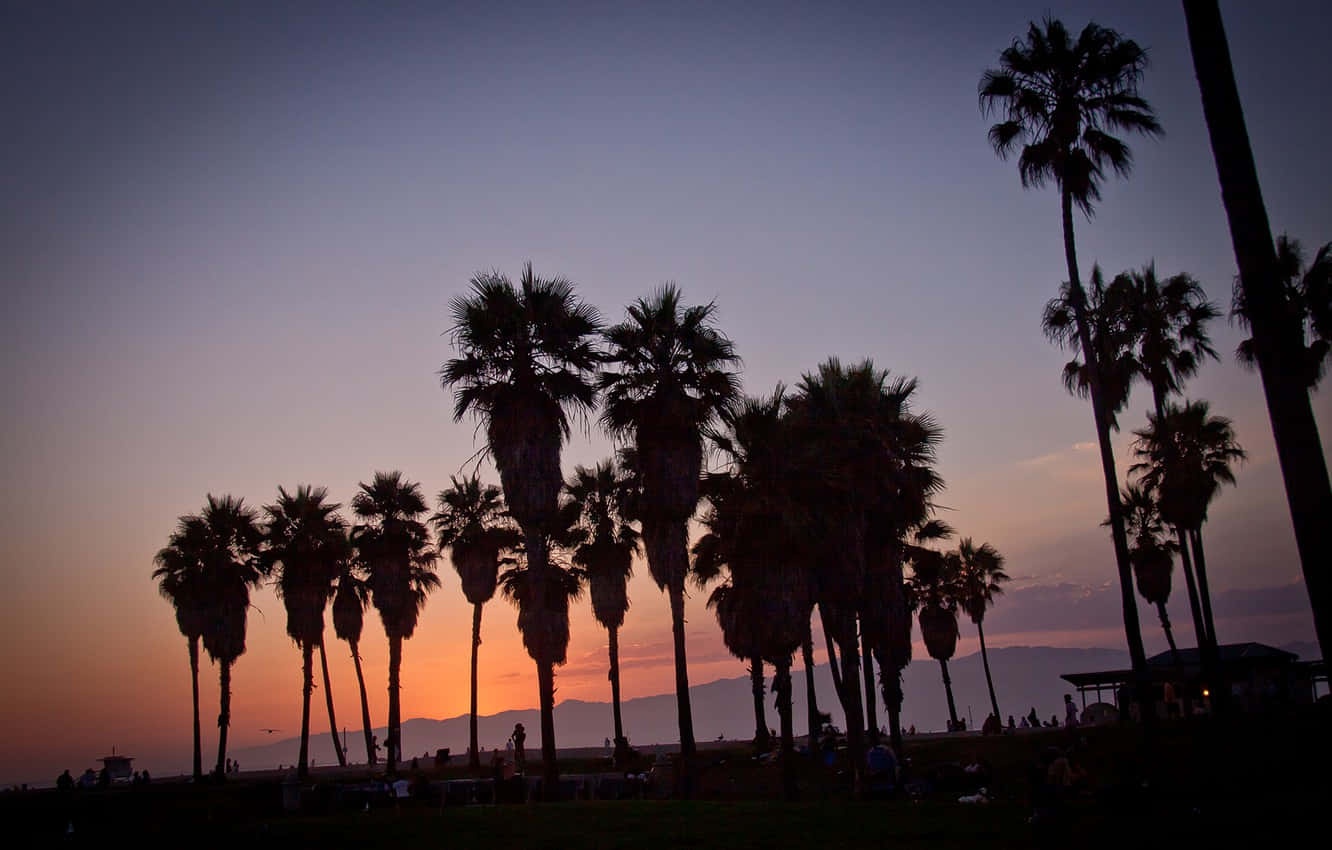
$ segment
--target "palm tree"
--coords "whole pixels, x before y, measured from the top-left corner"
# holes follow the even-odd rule
[[[617,470],[613,460],[607,458],[592,470],[579,465],[565,486],[568,499],[565,508],[568,526],[581,530],[581,538],[573,552],[572,563],[586,572],[594,617],[608,631],[609,679],[611,686],[616,758],[627,755],[628,741],[624,734],[621,716],[618,635],[630,604],[627,592],[627,582],[632,576],[633,557],[639,551],[639,533],[631,524],[627,499],[629,484],[623,471]]]
[[[333,623],[336,636],[348,643],[357,676],[368,765],[377,764],[376,746],[373,737],[373,729],[370,719],[367,696],[359,651],[359,645],[364,623],[364,612],[369,603],[369,591],[365,581],[358,575],[355,560],[349,559],[343,563],[338,579],[332,606]]]
[[[1114,309],[1120,316],[1132,339],[1131,349],[1132,371],[1145,378],[1152,390],[1155,414],[1161,420],[1169,395],[1182,393],[1184,381],[1195,374],[1203,360],[1218,358],[1206,330],[1206,324],[1219,315],[1195,279],[1183,272],[1161,282],[1157,278],[1153,263],[1140,272],[1128,272],[1117,276],[1111,286]],[[1203,634],[1200,602],[1183,529],[1175,528],[1196,634]],[[1207,666],[1213,666],[1209,648]],[[1140,573],[1135,561],[1135,573]]]
[[[825,548],[811,570],[829,657],[829,665],[847,720],[848,748],[853,761],[853,784],[859,787],[866,720],[861,699],[862,646],[857,622],[880,641],[891,641],[904,611],[891,600],[901,598],[902,584],[894,576],[894,562],[883,554],[898,528],[907,527],[919,511],[927,511],[928,498],[938,481],[927,465],[939,432],[930,417],[910,414],[909,404],[917,382],[893,377],[868,360],[847,367],[834,357],[804,376],[789,403],[798,467],[794,479],[803,483],[799,497],[818,528],[812,535]],[[871,591],[870,583],[879,569],[887,573]],[[878,610],[891,613],[875,622]]]
[[[494,456],[508,510],[523,531],[531,599],[567,600],[560,592],[545,592],[549,536],[557,523],[563,478],[560,466],[560,448],[570,432],[569,413],[582,414],[594,405],[596,393],[591,377],[601,359],[592,342],[600,326],[597,311],[576,298],[572,283],[563,278],[538,279],[528,262],[518,288],[499,273],[479,274],[471,280],[471,294],[452,300],[453,340],[461,356],[446,363],[441,372],[442,385],[454,388],[456,422],[470,411],[485,424],[489,450]],[[558,782],[553,716],[555,659],[565,656],[561,649],[540,644],[547,627],[534,628],[524,641],[538,668],[545,788],[553,795]],[[539,619],[548,615],[540,606],[527,611],[526,617]],[[559,607],[548,613],[557,621],[548,630],[558,635]]]
[[[714,325],[715,304],[682,307],[680,290],[669,284],[628,306],[627,320],[605,331],[609,369],[600,373],[599,384],[605,395],[602,423],[614,436],[631,441],[637,451],[640,475],[639,515],[650,574],[659,587],[669,594],[672,615],[678,716],[685,776],[690,776],[695,745],[689,697],[684,625],[684,589],[689,566],[687,524],[697,508],[702,460],[702,431],[739,398],[739,383],[733,368],[740,362],[731,343]]]
[[[770,397],[749,400],[723,414],[724,430],[710,429],[709,435],[729,461],[729,472],[707,476],[708,511],[704,518],[708,531],[694,547],[696,580],[702,583],[726,569],[728,580],[713,591],[708,604],[715,609],[728,648],[760,669],[765,660],[776,670],[773,687],[780,719],[784,793],[789,799],[796,795],[791,669],[793,654],[807,638],[813,603],[809,567],[813,557],[813,528],[793,484],[797,460],[790,421],[784,414],[784,389],[779,385]],[[756,690],[756,723],[761,727],[761,690]]]
[[[950,731],[960,727],[953,696],[947,662],[954,654],[959,634],[957,619],[958,603],[961,594],[961,563],[956,553],[942,553],[930,550],[917,551],[913,564],[912,593],[918,606],[918,616],[923,640],[930,656],[940,663],[951,723]]]
[[[1133,351],[1138,335],[1126,320],[1118,292],[1113,285],[1106,286],[1100,266],[1094,264],[1089,279],[1090,291],[1082,295],[1085,315],[1090,326],[1100,387],[1111,429],[1118,430],[1118,415],[1127,405],[1132,383],[1141,366]],[[1047,337],[1061,347],[1072,349],[1073,357],[1064,366],[1062,376],[1066,391],[1081,398],[1090,398],[1092,379],[1091,367],[1082,355],[1074,303],[1078,296],[1066,281],[1061,287],[1059,295],[1047,302],[1042,315],[1042,328]]]
[[[1142,597],[1157,608],[1163,629],[1174,660],[1178,662],[1177,650],[1166,608],[1171,589],[1172,556],[1177,544],[1166,537],[1166,528],[1153,494],[1150,490],[1130,484],[1123,489],[1122,497],[1126,510],[1127,529],[1132,539],[1130,550],[1139,592]]]
[[[173,605],[179,630],[187,639],[192,685],[193,719],[193,777],[196,782],[202,780],[202,758],[199,716],[199,644],[205,625],[204,604],[202,582],[204,549],[207,539],[207,528],[198,516],[183,516],[178,519],[177,529],[169,536],[168,545],[158,552],[154,560],[157,566],[152,575],[159,583],[159,593]]]
[[[1003,592],[1003,586],[1010,578],[1003,570],[1004,558],[994,547],[987,543],[976,546],[969,537],[960,541],[957,553],[960,567],[960,607],[970,618],[977,628],[982,658],[992,710],[996,719],[1001,717],[992,681],[983,629],[983,621],[986,610],[994,604],[995,598]]]
[[[215,497],[210,494],[201,517],[201,597],[203,601],[203,629],[201,636],[205,651],[220,667],[219,736],[216,776],[225,777],[226,745],[230,719],[231,667],[244,652],[250,589],[258,587],[263,577],[264,565],[260,557],[262,534],[257,524],[257,513],[244,505],[244,500],[227,495]]]
[[[470,689],[469,764],[474,771],[481,768],[477,724],[477,681],[478,653],[483,607],[495,594],[503,553],[518,548],[521,535],[508,523],[500,489],[494,486],[483,486],[475,474],[461,481],[451,477],[452,486],[438,495],[439,510],[430,520],[436,531],[440,550],[449,549],[451,561],[460,578],[464,595],[473,607]]]
[[[1074,234],[1073,206],[1090,216],[1108,165],[1120,177],[1129,174],[1132,161],[1129,145],[1111,133],[1118,131],[1157,135],[1162,132],[1149,104],[1139,96],[1137,87],[1147,63],[1146,51],[1116,32],[1089,22],[1075,41],[1061,22],[1047,18],[1041,26],[1031,22],[1025,42],[1017,41],[1000,53],[1000,68],[984,72],[978,91],[983,112],[999,111],[1003,118],[989,129],[989,140],[1001,159],[1020,149],[1019,170],[1024,187],[1039,187],[1052,179],[1060,191],[1069,298],[1077,331],[1077,345],[1088,364],[1088,387],[1098,439],[1118,572],[1127,641],[1144,718],[1150,718],[1146,663],[1132,586],[1132,576],[1110,436],[1112,407],[1101,384],[1102,375],[1078,268]]]
[[[1332,488],[1307,385],[1307,362],[1302,331],[1283,302],[1271,232],[1244,119],[1217,0],[1183,0],[1192,55],[1236,257],[1247,317],[1252,327],[1254,343],[1300,558],[1323,658],[1332,656],[1332,574],[1327,565],[1325,535],[1327,517],[1332,515]]]
[[[324,611],[334,592],[334,585],[349,556],[345,521],[336,513],[340,505],[329,501],[326,488],[301,485],[291,494],[280,486],[278,501],[265,507],[267,519],[264,529],[266,548],[263,558],[268,571],[276,570],[277,589],[287,613],[287,633],[301,650],[303,660],[301,737],[298,764],[298,777],[308,777],[308,745],[310,718],[310,697],[314,686],[312,668],[313,650],[319,647],[330,716],[330,728],[339,764],[345,767],[345,759],[337,733],[323,650]]]
[[[1245,459],[1246,454],[1236,441],[1229,418],[1211,416],[1209,404],[1204,401],[1187,402],[1182,406],[1167,403],[1163,420],[1149,414],[1148,428],[1135,431],[1134,453],[1138,460],[1130,469],[1141,476],[1142,485],[1156,494],[1162,519],[1185,530],[1196,570],[1204,621],[1204,639],[1215,645],[1217,639],[1212,614],[1201,534],[1209,506],[1223,485],[1236,483],[1230,465]]]
[[[1304,353],[1305,364],[1302,372],[1309,390],[1316,389],[1324,374],[1327,360],[1332,353],[1332,242],[1325,244],[1318,250],[1312,263],[1306,266],[1303,248],[1298,241],[1283,233],[1277,240],[1276,249],[1278,275],[1281,287],[1281,306],[1290,314],[1286,321],[1290,327],[1299,326],[1301,333],[1299,344]],[[1244,289],[1237,277],[1232,295],[1232,314],[1246,330],[1250,325]],[[1241,363],[1250,368],[1259,365],[1254,338],[1241,341],[1236,353]]]
[[[353,512],[362,521],[353,528],[352,539],[361,569],[365,572],[372,602],[379,613],[389,642],[389,666],[387,750],[386,768],[389,774],[394,775],[401,752],[400,678],[403,642],[413,635],[427,595],[441,584],[433,566],[438,555],[430,548],[428,531],[421,519],[428,509],[419,484],[406,480],[400,471],[376,472],[371,484],[362,483],[352,502]]]

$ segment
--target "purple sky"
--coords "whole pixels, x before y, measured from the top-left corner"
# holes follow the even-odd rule
[[[899,4],[512,4],[16,3],[2,11],[0,271],[7,297],[0,319],[0,384],[8,401],[0,438],[8,474],[0,503],[0,559],[7,585],[0,607],[0,681],[6,682],[0,763],[26,752],[22,729],[77,722],[62,708],[85,698],[115,702],[118,688],[161,687],[169,708],[123,726],[183,728],[184,654],[169,611],[149,583],[150,560],[179,514],[197,509],[208,491],[268,501],[278,484],[323,483],[343,502],[377,469],[400,468],[434,494],[476,449],[471,422],[455,426],[435,372],[449,356],[446,304],[478,269],[566,274],[609,319],[661,281],[676,280],[692,301],[714,300],[745,361],[745,388],[763,393],[836,353],[921,378],[920,406],[935,413],[948,432],[941,458],[948,522],[1005,552],[1016,582],[994,640],[1123,646],[1113,605],[1082,622],[1044,616],[1072,600],[1104,597],[1114,577],[1089,406],[1064,394],[1058,375],[1064,356],[1040,336],[1039,312],[1064,275],[1055,191],[1022,191],[1015,168],[990,152],[975,95],[979,75],[1045,5],[961,1]],[[1140,41],[1153,59],[1142,89],[1167,131],[1161,141],[1132,140],[1137,164],[1131,181],[1110,183],[1094,221],[1077,220],[1081,264],[1114,273],[1155,259],[1161,274],[1190,271],[1225,309],[1235,268],[1178,4],[1142,1],[1050,6],[1073,28],[1093,19]],[[1222,3],[1272,225],[1312,245],[1332,239],[1326,11],[1321,2]],[[1310,639],[1307,603],[1287,588],[1300,577],[1257,377],[1232,362],[1239,333],[1222,321],[1211,328],[1222,362],[1209,364],[1187,390],[1232,419],[1251,459],[1215,506],[1205,536],[1226,639]],[[467,615],[450,570],[407,661],[419,673],[458,678],[404,712],[442,716],[462,710]],[[275,714],[298,701],[297,655],[283,636],[280,605],[264,590],[237,678],[237,712],[256,702],[260,668],[271,659]],[[495,679],[521,672],[513,691],[492,690],[493,707],[534,703],[535,689],[503,602],[490,607]],[[645,578],[635,581],[630,627],[657,641],[666,625],[666,602]],[[579,433],[565,453],[566,468],[606,454],[606,438]],[[669,658],[626,687],[630,696],[669,688]],[[690,608],[701,656],[716,647],[711,617],[696,598]],[[579,613],[571,656],[600,647],[601,633]],[[1150,398],[1138,389],[1121,421],[1138,428]],[[1142,612],[1149,649],[1162,645],[1154,615]],[[722,662],[694,673],[696,682],[740,669]],[[1170,607],[1189,643],[1182,587]],[[1332,413],[1326,391],[1313,400],[1325,433]]]

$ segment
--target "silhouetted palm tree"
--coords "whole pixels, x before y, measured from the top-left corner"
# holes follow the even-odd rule
[[[1004,559],[994,547],[987,543],[976,546],[969,537],[960,540],[958,552],[960,607],[970,618],[977,628],[984,670],[993,713],[996,718],[1001,718],[992,680],[983,630],[983,621],[986,610],[994,604],[995,597],[1003,593],[1003,585],[1010,579],[1003,569]]]
[[[960,573],[961,563],[956,553],[942,553],[930,550],[918,550],[912,562],[913,574],[911,586],[918,608],[918,616],[923,640],[930,656],[940,663],[951,723],[950,730],[960,728],[947,663],[954,653],[959,635],[957,619],[958,601],[962,594]]]
[[[1229,418],[1211,416],[1209,404],[1204,401],[1185,402],[1183,406],[1166,404],[1164,420],[1150,414],[1148,427],[1135,432],[1134,454],[1139,460],[1130,470],[1140,475],[1143,486],[1155,493],[1163,520],[1186,529],[1196,571],[1204,618],[1205,640],[1215,643],[1217,639],[1211,608],[1201,534],[1209,506],[1223,484],[1236,483],[1230,465],[1245,459],[1245,453],[1235,440]]]
[[[287,613],[287,633],[302,651],[302,712],[298,775],[301,779],[308,775],[310,700],[313,683],[312,662],[314,648],[319,647],[325,679],[326,698],[330,705],[330,728],[339,764],[346,766],[332,713],[326,662],[323,657],[324,611],[334,591],[334,584],[350,555],[346,533],[346,523],[337,513],[340,504],[329,502],[326,488],[301,485],[291,494],[280,486],[278,501],[265,507],[267,518],[264,529],[266,548],[263,556],[267,571],[276,570],[278,592]]]
[[[1145,50],[1116,32],[1090,22],[1074,40],[1060,21],[1047,18],[1041,26],[1031,22],[1025,41],[1016,41],[1000,53],[1000,68],[984,72],[978,91],[983,112],[998,111],[1003,118],[989,129],[989,140],[1001,158],[1020,150],[1018,165],[1023,187],[1038,187],[1053,179],[1060,192],[1069,300],[1076,328],[1076,346],[1088,364],[1088,382],[1099,446],[1118,572],[1127,641],[1143,716],[1149,719],[1146,663],[1132,586],[1132,576],[1111,442],[1112,402],[1101,385],[1102,374],[1078,267],[1073,226],[1074,205],[1089,215],[1099,197],[1106,166],[1125,177],[1132,166],[1131,150],[1114,132],[1162,133],[1149,104],[1138,95],[1138,83],[1148,62]]]
[[[428,509],[419,484],[406,480],[400,471],[376,472],[371,484],[362,483],[352,502],[353,511],[360,522],[353,528],[352,539],[360,567],[365,572],[372,602],[379,613],[389,642],[389,666],[387,750],[386,766],[390,775],[394,775],[401,753],[400,677],[403,642],[412,636],[428,594],[441,585],[433,566],[438,555],[431,549],[427,528],[421,520]]]
[[[1127,404],[1133,380],[1138,373],[1139,362],[1134,355],[1135,332],[1128,324],[1116,294],[1105,282],[1099,265],[1094,265],[1089,279],[1090,291],[1082,295],[1085,315],[1089,325],[1096,355],[1094,360],[1099,370],[1101,391],[1111,428],[1118,430],[1118,415]],[[1091,369],[1081,351],[1074,301],[1077,297],[1069,283],[1061,284],[1059,295],[1047,302],[1042,315],[1042,328],[1048,338],[1064,348],[1072,348],[1073,356],[1064,366],[1062,376],[1066,391],[1081,398],[1090,398]]]
[[[343,563],[338,579],[332,606],[332,612],[335,634],[349,645],[357,677],[368,765],[377,764],[377,758],[359,649],[359,645],[364,623],[364,612],[369,603],[369,590],[364,580],[358,575],[354,560],[349,559]]]
[[[1140,595],[1157,608],[1162,626],[1174,660],[1178,661],[1177,650],[1166,608],[1171,589],[1172,556],[1177,544],[1166,536],[1166,528],[1152,491],[1138,486],[1130,485],[1123,488],[1122,497],[1126,512],[1127,529],[1131,539],[1130,551]]]
[[[1246,312],[1254,334],[1254,352],[1258,361],[1301,563],[1323,658],[1332,656],[1332,573],[1327,566],[1326,523],[1332,512],[1332,488],[1307,385],[1307,361],[1301,332],[1283,303],[1272,237],[1233,72],[1228,46],[1217,0],[1183,0],[1191,50],[1243,289]]]
[[[202,584],[204,557],[208,536],[207,527],[198,516],[181,516],[176,527],[169,537],[168,545],[158,552],[154,560],[157,565],[152,577],[159,582],[159,593],[173,605],[179,630],[187,638],[192,684],[193,723],[193,750],[192,775],[196,782],[202,779],[202,756],[199,717],[199,643],[206,624]]]
[[[494,486],[483,486],[476,474],[461,481],[451,477],[452,486],[438,495],[439,510],[430,520],[437,533],[440,552],[449,548],[451,561],[460,578],[464,595],[473,607],[470,690],[469,763],[472,769],[481,769],[477,723],[477,668],[483,605],[495,594],[500,566],[505,553],[520,546],[520,533],[507,520],[500,489]]]
[[[1332,243],[1325,244],[1317,252],[1313,261],[1306,266],[1304,252],[1299,242],[1282,233],[1276,244],[1277,268],[1281,291],[1280,304],[1289,315],[1285,322],[1287,327],[1299,329],[1298,348],[1304,352],[1305,363],[1302,373],[1309,390],[1315,389],[1325,373],[1327,359],[1332,353]],[[1237,277],[1232,296],[1232,315],[1244,328],[1249,329],[1248,311],[1243,287]],[[1257,367],[1258,361],[1254,338],[1241,341],[1236,353],[1241,363],[1250,368]]]
[[[262,581],[264,566],[260,557],[262,534],[257,524],[255,511],[245,506],[243,500],[227,495],[215,497],[210,494],[201,516],[203,538],[201,542],[203,618],[202,642],[206,651],[220,667],[219,738],[216,774],[219,778],[225,776],[226,745],[230,719],[230,697],[231,667],[245,650],[246,629],[250,590]]]
[[[548,594],[544,589],[549,537],[559,519],[559,495],[564,483],[560,465],[560,448],[570,432],[568,413],[582,414],[594,406],[596,391],[591,379],[600,359],[592,341],[600,326],[597,311],[576,298],[572,283],[563,278],[537,279],[528,262],[518,288],[499,273],[479,274],[471,280],[471,295],[455,298],[450,305],[453,340],[461,356],[447,362],[441,371],[442,385],[454,388],[454,419],[459,420],[470,411],[485,424],[489,450],[494,458],[509,511],[523,531],[528,571],[524,580],[533,585],[530,599],[565,600],[548,614],[557,621],[549,627],[533,628],[523,639],[538,668],[545,789],[553,794],[558,782],[553,714],[555,658],[564,658],[564,649],[546,648],[539,641],[547,631],[559,634],[558,621],[567,617],[567,598],[558,587]],[[547,614],[539,605],[524,616],[539,619]]]
[[[739,362],[732,344],[714,325],[715,304],[683,307],[679,288],[669,284],[627,307],[627,320],[605,331],[609,369],[600,373],[599,384],[605,395],[602,423],[611,434],[631,442],[636,447],[640,474],[639,516],[650,573],[658,586],[668,592],[672,615],[678,716],[685,775],[690,776],[695,745],[689,697],[684,625],[684,586],[689,567],[687,524],[697,508],[702,460],[702,430],[739,398],[739,382],[733,369]]]
[[[579,466],[566,483],[566,526],[578,529],[580,538],[573,551],[572,562],[586,572],[594,617],[608,632],[609,681],[611,685],[615,750],[618,758],[627,755],[628,741],[624,734],[621,715],[618,634],[630,604],[627,592],[627,582],[632,576],[632,561],[639,548],[639,532],[631,525],[626,503],[627,489],[631,486],[610,458],[596,465],[594,469]]]
[[[749,400],[723,414],[725,430],[711,432],[712,439],[729,459],[729,473],[708,476],[707,493],[710,506],[704,520],[708,531],[695,547],[695,576],[702,582],[726,569],[729,580],[714,591],[709,604],[715,608],[725,641],[734,654],[772,663],[776,673],[773,687],[780,719],[784,792],[788,799],[796,795],[791,670],[793,655],[807,637],[813,603],[809,567],[814,554],[813,529],[802,501],[792,498],[797,489],[793,475],[798,463],[790,420],[784,416],[784,391],[780,384],[770,397]]]
[[[1184,382],[1195,374],[1204,359],[1218,359],[1205,325],[1219,315],[1195,279],[1183,272],[1159,282],[1153,263],[1140,272],[1129,272],[1117,276],[1111,286],[1114,309],[1121,317],[1132,338],[1130,354],[1134,362],[1133,370],[1147,381],[1152,390],[1154,409],[1158,419],[1164,416],[1165,404],[1170,395],[1182,393]],[[1203,635],[1202,611],[1183,529],[1177,528],[1176,532],[1196,634]],[[1217,660],[1209,648],[1200,642],[1206,667],[1212,667]]]
[[[891,633],[898,610],[892,603],[894,593],[900,603],[901,583],[893,577],[894,561],[882,553],[898,529],[907,527],[926,506],[937,479],[927,465],[939,432],[929,417],[910,414],[909,405],[916,381],[891,377],[868,360],[845,367],[834,357],[804,376],[788,406],[794,431],[793,450],[801,463],[795,478],[802,483],[801,496],[818,530],[812,535],[822,543],[823,555],[812,565],[813,587],[825,633],[830,670],[847,718],[848,749],[853,761],[853,785],[860,786],[866,716],[861,699],[862,648],[857,625],[867,626],[874,637]],[[887,571],[871,596],[868,582],[877,569]],[[872,621],[878,609],[890,612],[886,621]]]

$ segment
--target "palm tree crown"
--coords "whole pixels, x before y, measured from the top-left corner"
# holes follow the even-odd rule
[[[1106,165],[1122,177],[1132,169],[1132,150],[1112,133],[1129,131],[1158,136],[1162,131],[1148,103],[1138,95],[1138,85],[1147,63],[1147,53],[1133,41],[1090,22],[1074,41],[1062,22],[1047,18],[1041,26],[1031,22],[1025,42],[1018,40],[1000,53],[1000,68],[984,72],[979,89],[980,104],[985,113],[999,112],[1003,119],[990,127],[989,139],[996,152],[1004,159],[1019,148],[1019,169],[1023,187],[1039,187],[1051,179],[1069,192],[1074,203],[1089,215],[1099,196]]]
[[[301,485],[293,494],[280,487],[278,500],[265,508],[268,515],[265,531],[267,547],[263,557],[268,570],[277,570],[277,589],[287,611],[287,630],[290,637],[299,644],[317,644],[322,638],[324,627],[324,611],[339,575],[350,554],[346,534],[346,523],[336,512],[341,505],[328,502],[326,488]]]
[[[1316,388],[1325,372],[1327,359],[1332,355],[1332,243],[1325,244],[1318,250],[1312,263],[1305,265],[1305,254],[1299,242],[1282,233],[1276,243],[1278,276],[1280,283],[1280,295],[1278,301],[1282,310],[1285,327],[1299,332],[1298,349],[1303,355],[1303,380],[1310,389]],[[1245,328],[1249,328],[1249,310],[1238,276],[1234,285],[1231,315]],[[1256,341],[1250,337],[1239,344],[1236,354],[1241,363],[1251,368],[1257,365]]]
[[[629,485],[624,475],[611,460],[604,460],[591,469],[579,465],[566,484],[568,525],[579,530],[572,556],[572,563],[586,571],[594,615],[600,624],[608,629],[622,626],[629,604],[626,581],[633,576],[632,561],[640,546],[640,535],[630,522],[626,504]]]
[[[471,604],[483,604],[491,599],[496,589],[502,553],[517,547],[521,536],[508,520],[500,488],[492,485],[482,485],[478,476],[474,475],[460,481],[451,477],[451,487],[438,495],[439,510],[429,519],[437,534],[440,552],[449,548],[451,561],[460,578],[464,595]]]
[[[1141,476],[1142,486],[1157,493],[1161,514],[1166,522],[1195,530],[1206,520],[1208,507],[1223,484],[1235,484],[1231,465],[1245,459],[1247,455],[1237,442],[1229,418],[1212,416],[1206,401],[1191,401],[1182,405],[1166,404],[1164,421],[1149,412],[1149,427],[1135,431],[1134,453],[1138,460],[1130,469]]]
[[[470,410],[486,422],[489,449],[493,453],[509,508],[520,525],[553,520],[563,479],[559,466],[559,448],[570,432],[569,414],[591,409],[596,394],[591,375],[601,360],[592,340],[600,325],[596,310],[577,299],[571,282],[561,277],[546,279],[536,277],[528,262],[518,287],[500,273],[479,274],[471,280],[471,294],[455,298],[450,304],[454,343],[461,355],[447,362],[441,370],[442,385],[454,388],[454,419],[460,421]]]
[[[436,555],[429,545],[429,534],[421,519],[427,508],[419,484],[407,481],[398,470],[387,473],[377,472],[370,484],[362,483],[352,502],[353,511],[361,521],[353,530],[352,538],[357,549],[361,568],[365,571],[372,600],[390,637],[411,638],[427,595],[439,586],[440,581],[434,570]]]
[[[1187,273],[1180,273],[1159,281],[1153,262],[1142,270],[1121,273],[1111,282],[1109,298],[1113,309],[1121,315],[1125,326],[1134,338],[1135,371],[1146,379],[1154,393],[1162,397],[1181,392],[1184,380],[1196,374],[1203,359],[1218,359],[1206,329],[1207,323],[1219,316],[1219,311],[1207,298],[1199,282]]]
[[[1008,583],[1009,577],[1003,570],[1004,558],[991,544],[986,543],[976,546],[970,538],[963,538],[959,544],[958,554],[960,606],[974,623],[982,622],[986,611],[1003,591],[1003,584]]]

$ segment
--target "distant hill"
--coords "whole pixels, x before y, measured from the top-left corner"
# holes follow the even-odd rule
[[[1062,694],[1073,689],[1058,677],[1064,673],[1127,667],[1127,653],[1118,650],[1039,647],[1012,647],[990,650],[990,661],[1001,712],[1018,716],[1034,707],[1042,718],[1061,712]],[[753,709],[748,675],[706,683],[690,688],[697,740],[747,739],[753,735]],[[942,730],[948,715],[938,662],[927,658],[913,661],[904,672],[903,722],[921,731]],[[626,732],[635,745],[678,743],[675,697],[670,693],[627,700],[621,705]],[[557,738],[560,748],[599,747],[612,732],[610,703],[565,700],[554,709]],[[463,715],[442,720],[415,718],[403,722],[403,751],[410,756],[449,746],[454,754],[465,754],[468,741],[468,716]],[[988,712],[988,697],[979,653],[952,660],[949,665],[959,715],[970,715],[970,725],[979,724]],[[482,751],[503,747],[516,722],[524,723],[529,750],[539,749],[540,719],[535,709],[505,711],[477,720]],[[289,738],[266,745],[232,750],[246,770],[295,763],[300,740]],[[827,666],[816,667],[816,688],[820,710],[831,712],[837,725],[845,726]],[[807,728],[803,671],[795,672],[794,724],[798,735]],[[311,757],[323,765],[336,763],[327,733],[310,737]],[[359,730],[348,729],[348,743],[352,761],[364,760],[364,748]],[[778,721],[770,692],[766,697],[768,726],[776,728]],[[887,726],[879,699],[879,724]],[[382,727],[375,731],[382,743],[386,734]]]

